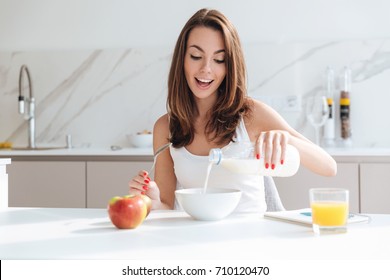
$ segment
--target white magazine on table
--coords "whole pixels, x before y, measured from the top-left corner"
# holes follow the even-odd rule
[[[266,212],[264,215],[265,218],[269,218],[284,221],[296,223],[306,225],[312,225],[311,209],[309,208],[302,208],[304,209],[290,210],[286,211],[270,212]],[[367,222],[371,219],[367,216],[359,214],[350,213],[349,216],[348,220],[348,224],[354,223]]]

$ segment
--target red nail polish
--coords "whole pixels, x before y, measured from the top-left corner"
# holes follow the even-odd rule
[[[148,190],[149,189],[146,185],[142,187],[144,190]]]
[[[269,167],[269,163],[265,163],[265,168],[268,169]]]
[[[272,170],[276,169],[275,168],[275,164],[272,164],[271,167]]]
[[[147,193],[144,191],[142,191],[141,194],[144,195]]]
[[[260,154],[256,154],[256,158],[259,159],[260,159]]]
[[[147,176],[147,172],[144,172],[143,175],[144,177]]]
[[[282,166],[284,164],[284,160],[282,158],[281,162]]]

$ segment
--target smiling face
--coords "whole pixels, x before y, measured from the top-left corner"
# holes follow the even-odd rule
[[[211,98],[215,101],[217,91],[226,76],[225,53],[225,47],[223,37],[220,31],[207,27],[199,26],[201,27],[196,27],[190,32],[187,43],[187,47],[184,60],[184,69],[185,75],[188,85],[196,99],[202,99]]]

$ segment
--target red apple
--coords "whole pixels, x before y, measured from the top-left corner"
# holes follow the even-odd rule
[[[148,216],[151,210],[152,206],[152,200],[148,197],[150,196],[144,195],[141,194],[141,196],[146,204],[147,206],[147,212],[146,216]]]
[[[109,202],[108,207],[108,211],[111,221],[117,228],[122,229],[133,229],[139,226],[144,220],[147,214],[147,206],[144,200],[141,196],[137,195],[127,195],[122,197],[118,196],[112,198]]]

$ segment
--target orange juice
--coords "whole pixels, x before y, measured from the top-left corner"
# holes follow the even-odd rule
[[[346,202],[321,201],[321,202],[311,202],[312,216],[313,224],[321,226],[341,226],[345,225],[347,220],[348,214],[348,203]]]

